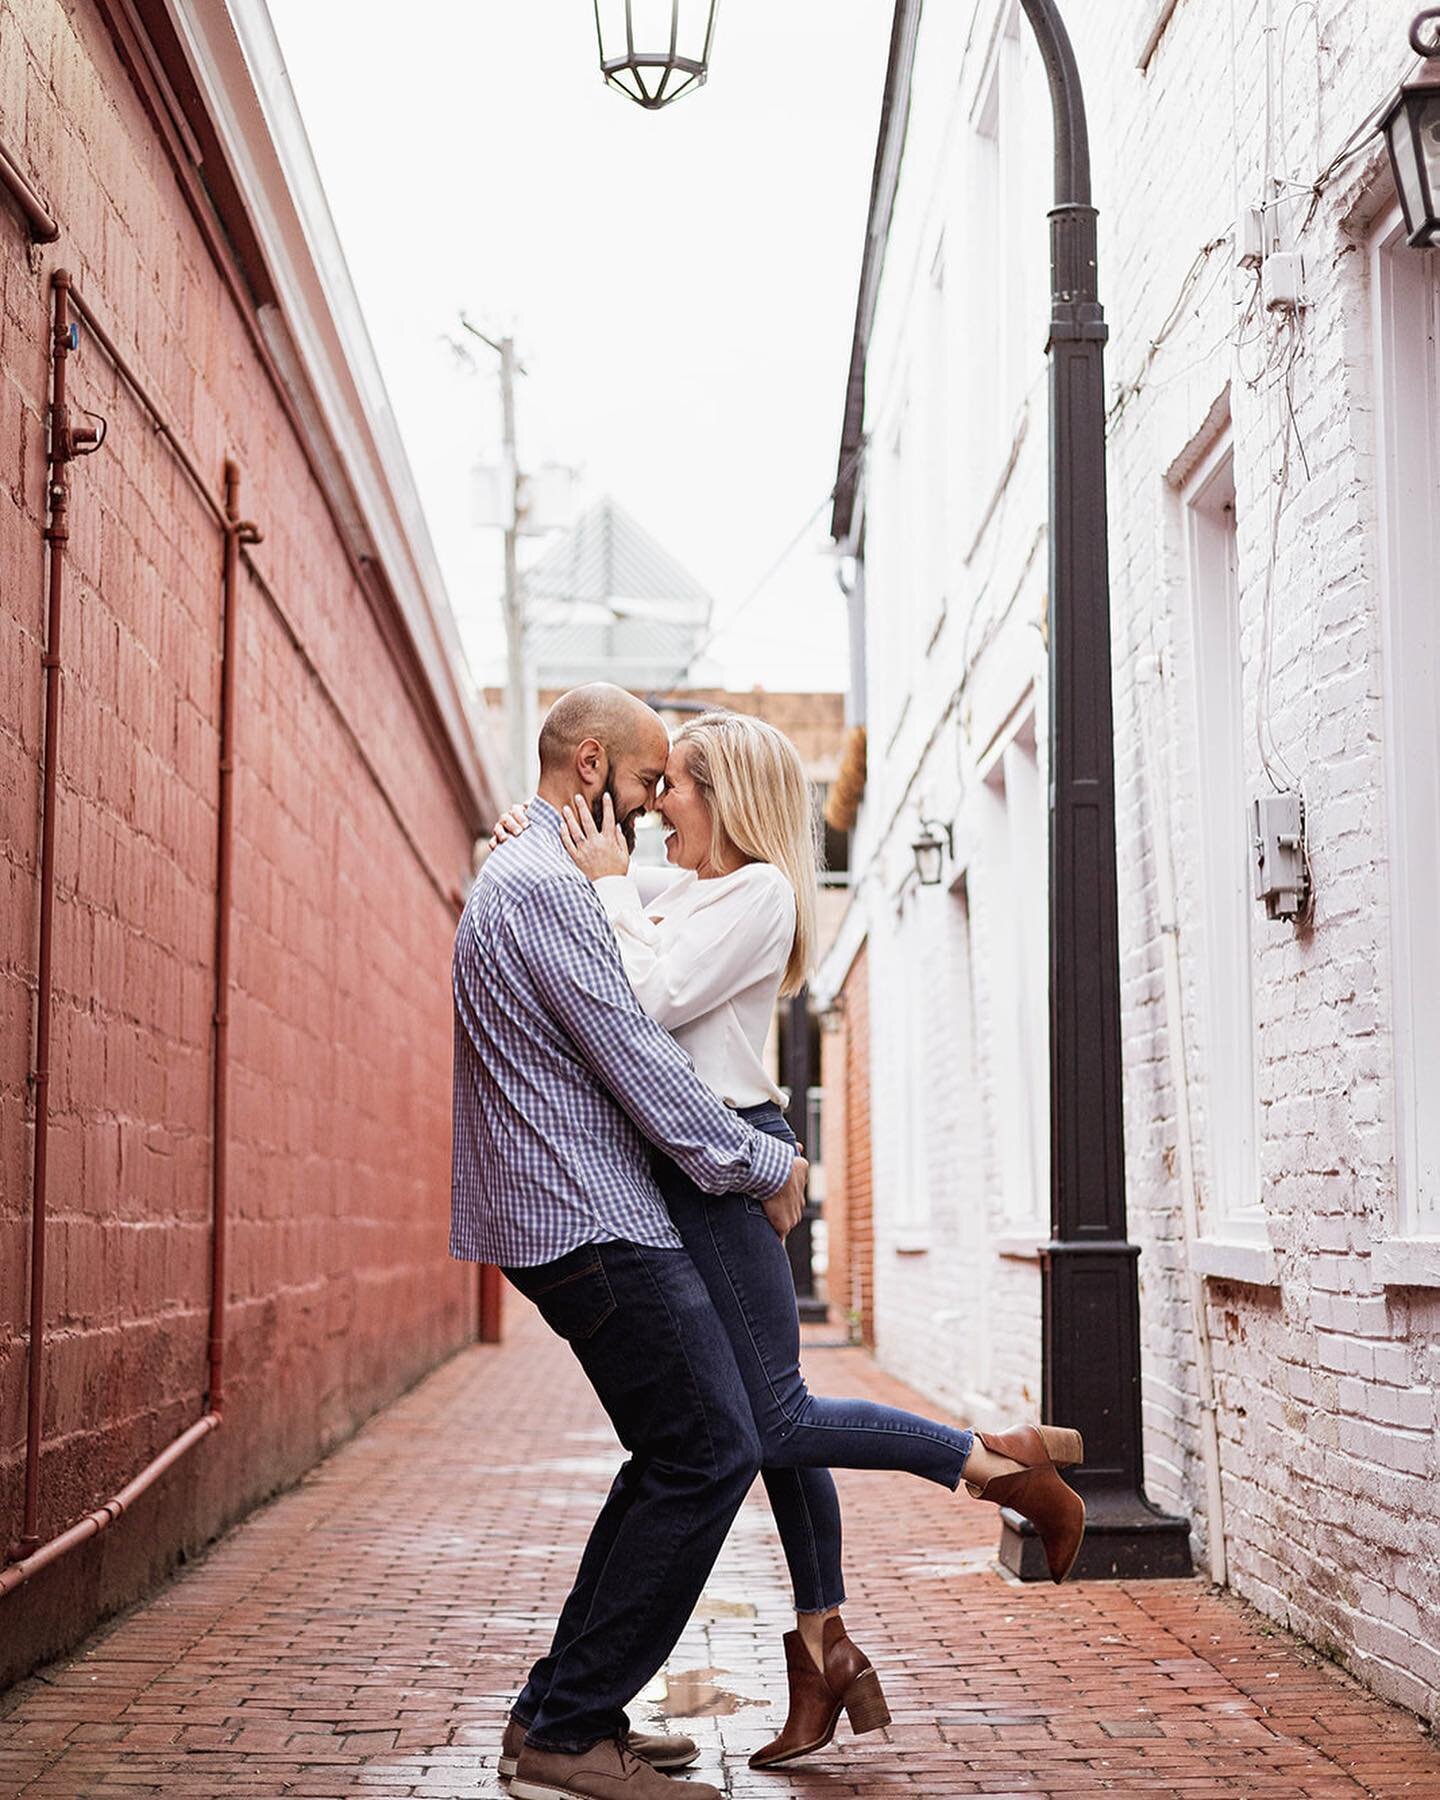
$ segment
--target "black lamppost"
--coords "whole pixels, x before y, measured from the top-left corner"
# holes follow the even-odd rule
[[[1054,114],[1056,196],[1051,218],[1049,623],[1050,763],[1049,897],[1050,925],[1051,1240],[1042,1250],[1042,1372],[1044,1417],[1082,1430],[1087,1460],[1071,1477],[1086,1500],[1089,1524],[1077,1576],[1186,1576],[1191,1570],[1188,1521],[1153,1508],[1143,1492],[1137,1248],[1126,1237],[1103,374],[1104,319],[1097,295],[1096,236],[1083,97],[1072,47],[1053,0],[1020,0],[1046,66]],[[641,104],[656,107],[682,88],[646,85],[637,71],[677,60],[680,0],[672,0],[670,53],[641,52],[634,39],[630,0],[623,0],[624,35],[601,28],[602,67],[609,81],[634,72]],[[1000,1555],[1007,1566],[1026,1579],[1048,1576],[1040,1544],[1026,1521],[1007,1511]],[[941,873],[941,838],[924,822],[915,855],[921,883],[935,886]],[[711,1],[705,31],[706,55],[715,11]],[[704,77],[702,58],[685,85]]]
[[[1096,235],[1083,98],[1073,50],[1053,0],[1020,0],[1046,67],[1054,113],[1055,199],[1051,222],[1049,614],[1051,1241],[1042,1251],[1042,1373],[1044,1417],[1082,1430],[1087,1460],[1071,1479],[1086,1500],[1089,1529],[1074,1573],[1080,1577],[1190,1574],[1189,1522],[1157,1511],[1143,1492],[1137,1248],[1126,1237],[1103,371],[1104,319],[1097,292]],[[1047,1575],[1040,1543],[1025,1520],[1006,1512],[1000,1559],[1025,1579]]]
[[[1440,245],[1440,6],[1420,12],[1410,27],[1409,42],[1417,55],[1428,59],[1414,77],[1403,84],[1378,128],[1384,134],[1389,149],[1393,174],[1403,209],[1409,244],[1421,249]]]

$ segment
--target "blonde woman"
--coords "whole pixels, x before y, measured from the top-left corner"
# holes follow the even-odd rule
[[[750,1399],[765,1459],[763,1475],[794,1586],[797,1622],[785,1640],[790,1706],[782,1734],[751,1757],[751,1767],[770,1768],[793,1761],[830,1743],[843,1708],[857,1734],[890,1722],[877,1674],[844,1629],[841,1518],[831,1467],[902,1470],[1016,1509],[1036,1524],[1057,1582],[1070,1572],[1083,1535],[1084,1505],[1056,1472],[1081,1458],[1078,1433],[1030,1425],[1000,1436],[962,1430],[870,1401],[812,1396],[799,1367],[799,1320],[791,1270],[783,1242],[759,1201],[709,1197],[663,1157],[656,1172],[669,1212],[725,1326]],[[815,942],[816,854],[810,792],[797,751],[785,736],[756,717],[715,712],[686,723],[674,739],[657,805],[666,830],[666,869],[631,868],[629,843],[607,808],[598,820],[580,798],[563,812],[562,831],[571,858],[592,881],[615,932],[626,972],[643,1008],[691,1054],[699,1077],[755,1128],[795,1143],[762,1055],[778,995],[797,993],[805,983]],[[516,807],[497,826],[497,841],[526,828],[524,810]]]

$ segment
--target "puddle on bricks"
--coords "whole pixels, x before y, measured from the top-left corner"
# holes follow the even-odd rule
[[[702,1593],[691,1616],[691,1623],[705,1623],[734,1618],[752,1618],[756,1616],[756,1607],[752,1602]]]
[[[679,1721],[726,1716],[746,1708],[769,1705],[768,1698],[746,1695],[736,1691],[734,1687],[721,1685],[722,1678],[735,1679],[732,1671],[718,1667],[691,1670],[664,1671],[645,1688],[639,1698],[666,1718]]]
[[[908,1580],[954,1579],[999,1573],[994,1547],[986,1546],[954,1551],[929,1551],[915,1552],[909,1557],[897,1559],[904,1578]]]

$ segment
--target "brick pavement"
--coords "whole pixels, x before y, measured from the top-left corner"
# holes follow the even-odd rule
[[[497,1794],[495,1742],[519,1672],[539,1650],[617,1458],[608,1428],[565,1352],[518,1302],[506,1346],[462,1352],[392,1406],[290,1492],[259,1511],[153,1598],[0,1700],[0,1794],[35,1800],[116,1800],[133,1795],[464,1800]],[[783,1691],[780,1635],[787,1621],[782,1564],[759,1493],[747,1506],[667,1674],[636,1716],[680,1718],[705,1744],[701,1771],[738,1796],[1101,1796],[1440,1796],[1440,1752],[1412,1717],[1380,1703],[1339,1670],[1201,1582],[1018,1588],[993,1569],[994,1513],[902,1476],[842,1474],[851,1567],[850,1627],[882,1671],[895,1719],[888,1733],[841,1741],[801,1770],[766,1777],[746,1770],[745,1756],[773,1731]],[[816,1389],[906,1400],[908,1393],[855,1350],[813,1349],[806,1360]]]

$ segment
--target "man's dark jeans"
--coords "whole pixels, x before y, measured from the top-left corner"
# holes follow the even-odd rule
[[[614,1241],[587,1244],[545,1265],[504,1270],[511,1283],[534,1302],[549,1326],[569,1342],[629,1454],[594,1525],[547,1655],[536,1663],[513,1711],[528,1725],[528,1743],[551,1750],[576,1753],[626,1727],[625,1705],[659,1670],[689,1618],[732,1522],[760,1466],[759,1440],[733,1351],[704,1285],[686,1252]]]

